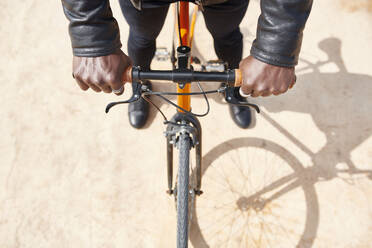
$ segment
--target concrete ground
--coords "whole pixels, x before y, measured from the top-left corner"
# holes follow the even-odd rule
[[[218,96],[211,97],[211,113],[201,120],[204,131],[203,156],[204,160],[203,195],[198,199],[191,229],[191,247],[334,247],[361,248],[372,247],[372,47],[372,13],[366,10],[369,3],[363,0],[357,1],[328,0],[315,2],[304,36],[300,62],[297,68],[298,81],[294,89],[282,96],[254,99],[262,108],[262,114],[256,115],[254,127],[244,130],[237,128],[228,115],[228,108]],[[29,247],[93,247],[175,247],[175,215],[173,199],[166,195],[165,142],[161,115],[152,108],[150,122],[143,131],[133,130],[128,123],[126,106],[115,108],[107,116],[104,112],[106,103],[120,99],[113,95],[82,92],[71,78],[71,51],[66,21],[59,1],[1,1],[0,6],[0,55],[0,83],[3,93],[0,99],[0,248]],[[259,9],[259,0],[252,0],[242,28],[245,38],[245,55],[247,55],[254,35]],[[212,40],[200,18],[197,24],[195,46],[204,59],[213,59]],[[123,44],[129,31],[115,1],[111,1],[114,13],[120,25]],[[158,41],[158,46],[170,46],[171,13]],[[206,104],[198,96],[193,102],[194,111],[202,112]],[[156,100],[169,118],[175,109]],[[155,61],[152,68],[168,68],[168,63]],[[155,89],[163,90],[171,87],[155,83]]]

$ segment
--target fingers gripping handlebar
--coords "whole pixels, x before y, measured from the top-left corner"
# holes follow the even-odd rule
[[[221,82],[226,84],[221,90],[216,90],[215,93],[220,92],[224,92],[226,102],[236,105],[248,106],[254,108],[259,113],[260,111],[257,105],[242,101],[240,101],[233,87],[240,87],[242,80],[241,71],[237,69],[235,70],[228,70],[224,72],[206,72],[194,71],[191,69],[185,69],[163,70],[161,71],[157,70],[143,71],[138,67],[132,67],[127,70],[123,76],[126,80],[132,83],[132,94],[131,98],[125,101],[113,102],[107,105],[106,110],[106,114],[114,105],[133,102],[139,100],[143,93],[151,94],[150,90],[140,84],[140,81],[145,80],[154,80],[171,81],[177,83],[206,82]]]

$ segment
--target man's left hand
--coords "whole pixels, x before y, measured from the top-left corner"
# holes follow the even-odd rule
[[[240,63],[239,67],[242,73],[242,84],[240,90],[240,94],[246,97],[249,95],[253,97],[263,96],[278,95],[284,93],[289,89],[292,88],[296,81],[296,79],[294,67],[283,67],[271,65],[260,61],[251,56],[246,57],[248,58],[243,59]]]

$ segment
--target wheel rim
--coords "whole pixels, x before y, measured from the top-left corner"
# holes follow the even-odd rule
[[[269,141],[252,138],[241,138],[227,141],[213,149],[204,157],[203,174],[203,187],[206,191],[198,201],[194,210],[194,217],[190,238],[194,246],[205,247],[283,247],[311,246],[317,230],[319,214],[316,193],[312,184],[305,184],[303,179],[306,175],[306,171],[295,157],[281,146]],[[239,167],[239,164],[260,164],[253,171],[251,166]],[[278,166],[280,170],[267,170]],[[236,156],[244,153],[246,157]],[[251,174],[251,178],[247,178],[247,174]]]

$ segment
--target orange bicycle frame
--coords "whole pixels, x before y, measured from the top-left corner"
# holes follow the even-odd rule
[[[179,35],[182,37],[179,37],[180,45],[187,46],[191,48],[195,22],[196,20],[196,15],[198,8],[196,5],[192,18],[192,22],[190,26],[189,17],[189,2],[180,1],[179,6],[179,28]],[[179,106],[187,110],[187,111],[191,111],[191,95],[177,95],[177,102]],[[182,90],[178,85],[177,88],[177,93],[191,93],[191,84],[187,82]],[[175,14],[177,15],[177,11]],[[191,57],[190,62],[191,64]]]

